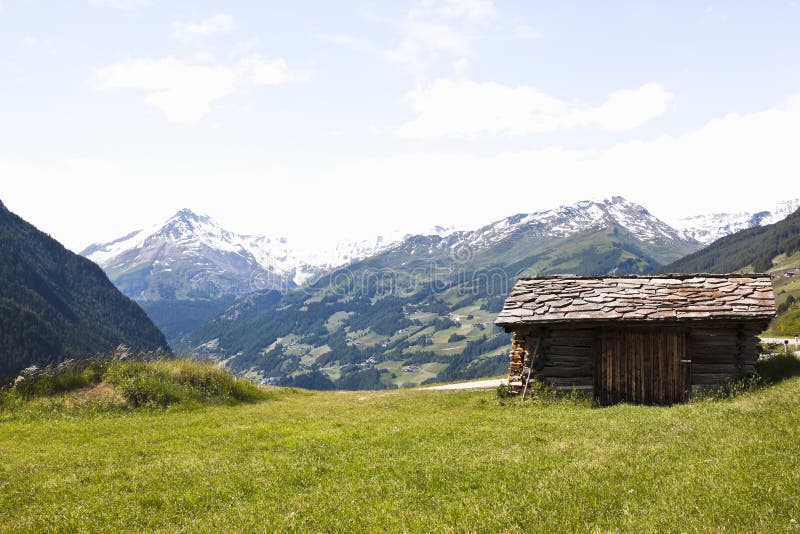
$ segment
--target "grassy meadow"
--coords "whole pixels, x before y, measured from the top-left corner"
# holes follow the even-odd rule
[[[76,397],[109,385],[105,382],[48,397],[50,403],[7,404],[0,414],[0,531],[313,531],[317,532],[452,531],[792,531],[800,526],[800,376],[728,399],[709,399],[672,407],[617,406],[599,409],[582,400],[501,401],[494,391],[450,391],[310,392],[292,389],[270,390],[252,402],[181,402],[164,408],[111,405],[90,401],[76,405]]]

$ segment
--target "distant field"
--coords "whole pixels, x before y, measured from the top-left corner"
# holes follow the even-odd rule
[[[489,531],[797,531],[800,521],[800,377],[730,400],[706,401],[668,408],[623,405],[600,409],[578,402],[500,405],[492,391],[304,392],[280,389],[268,400],[253,404],[104,412],[0,412],[0,531],[178,531]]]

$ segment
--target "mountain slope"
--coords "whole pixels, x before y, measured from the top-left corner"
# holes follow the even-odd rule
[[[513,216],[470,232],[455,232],[445,236],[413,236],[379,254],[325,275],[315,283],[283,295],[274,291],[257,292],[242,299],[183,339],[183,347],[225,362],[235,370],[282,383],[297,383],[298,379],[317,387],[372,388],[412,385],[431,379],[468,378],[503,372],[506,366],[507,337],[491,324],[518,275],[568,273],[585,274],[650,272],[663,262],[671,261],[699,247],[699,243],[682,239],[675,231],[642,208],[619,197],[597,202],[584,202],[544,212]]]
[[[257,279],[267,288],[285,288],[294,286],[287,274],[269,263],[279,264],[281,243],[258,237],[236,235],[222,228],[209,217],[184,209],[166,221],[147,230],[138,231],[107,244],[95,244],[80,253],[102,266],[114,283],[126,294],[138,300],[176,300],[215,299],[227,296],[239,297],[252,291],[251,280]],[[267,258],[257,258],[258,253]]]
[[[800,208],[779,222],[764,226],[750,228],[722,238],[705,248],[687,256],[662,268],[662,272],[699,272],[722,273],[746,269],[764,273],[773,267],[773,259],[780,255],[790,256],[800,250]]]
[[[773,278],[773,287],[780,315],[784,313],[790,303],[800,301],[800,208],[783,220],[766,226],[750,228],[722,238],[700,251],[662,268],[663,272],[721,272],[744,271],[769,272]],[[796,311],[796,306],[779,317],[770,325],[771,334],[791,335],[797,334],[790,319]],[[787,330],[787,325],[792,327]]]
[[[28,365],[39,364],[111,350],[122,343],[136,350],[151,351],[161,348],[169,350],[165,337],[136,304],[117,290],[98,265],[67,250],[56,241],[9,211],[0,202],[0,379],[8,379]]]
[[[694,239],[707,245],[725,236],[747,229],[776,223],[800,208],[800,199],[795,199],[782,202],[770,210],[756,212],[722,213],[696,215],[678,220],[674,225],[684,237]]]
[[[123,293],[137,300],[171,341],[222,311],[236,299],[253,291],[274,289],[286,291],[323,272],[373,254],[390,246],[395,238],[377,237],[373,240],[340,243],[330,250],[320,249],[301,250],[292,248],[285,238],[272,238],[260,235],[239,235],[224,229],[212,218],[183,209],[165,221],[145,230],[139,230],[108,243],[91,245],[80,253],[102,266],[110,278]]]

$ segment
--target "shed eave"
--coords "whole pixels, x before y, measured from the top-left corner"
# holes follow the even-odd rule
[[[758,316],[749,315],[745,316],[701,317],[677,318],[668,318],[648,319],[643,317],[635,318],[571,318],[536,320],[505,321],[498,319],[493,323],[497,326],[508,330],[514,327],[544,326],[557,324],[561,325],[573,323],[582,325],[601,324],[637,325],[656,324],[670,324],[729,323],[734,322],[739,323],[746,322],[769,323],[776,315],[762,315]]]

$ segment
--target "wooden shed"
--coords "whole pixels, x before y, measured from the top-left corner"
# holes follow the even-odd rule
[[[771,276],[762,274],[672,274],[653,276],[613,276],[597,277],[557,276],[519,279],[494,324],[513,334],[508,380],[515,391],[521,391],[529,379],[591,392],[601,405],[623,401],[648,404],[669,404],[686,400],[693,390],[723,385],[726,381],[751,374],[758,356],[758,334],[764,330],[776,312]]]

